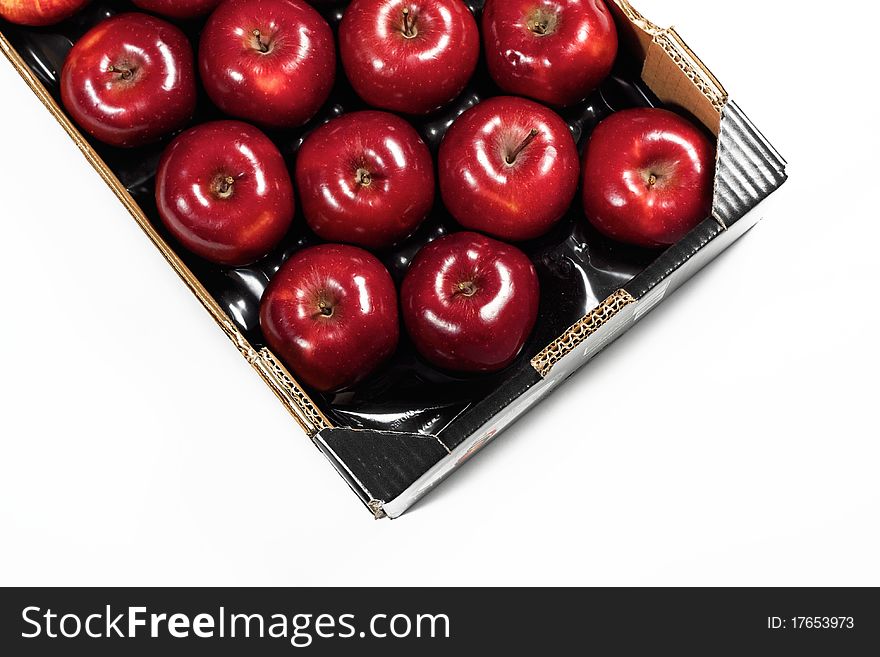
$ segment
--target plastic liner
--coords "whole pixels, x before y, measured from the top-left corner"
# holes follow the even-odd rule
[[[551,233],[537,240],[519,245],[533,260],[539,275],[541,290],[540,321],[517,361],[504,371],[485,376],[462,376],[438,370],[419,358],[403,332],[400,346],[394,358],[370,379],[351,390],[328,396],[308,389],[308,393],[337,428],[374,430],[387,434],[434,435],[449,450],[539,379],[529,360],[609,295],[649,272],[663,260],[663,251],[636,249],[607,239],[593,230],[583,215],[579,193],[570,212]],[[162,142],[134,150],[113,148],[91,139],[90,143],[135,199],[165,240],[171,245],[255,348],[266,346],[258,322],[259,300],[271,277],[293,252],[321,241],[307,229],[299,209],[291,231],[275,251],[253,266],[226,269],[198,258],[179,246],[159,221],[154,202],[154,176],[162,151],[173,135]],[[25,28],[0,21],[1,30],[60,105],[59,78],[65,57],[75,41],[94,25],[115,13],[138,10],[128,2],[96,2],[70,21],[47,28]],[[640,79],[640,64],[622,48],[612,75],[587,100],[561,113],[582,150],[596,125],[612,112],[628,108],[661,106],[658,100]],[[485,98],[502,94],[490,79],[482,61],[473,80],[459,98],[444,110],[428,117],[409,118],[435,154],[446,131],[457,116]],[[347,83],[340,68],[332,95],[315,119],[301,129],[268,132],[292,167],[299,147],[310,130],[333,117],[366,108]],[[434,238],[460,229],[439,202],[417,233],[392,250],[378,254],[399,284],[417,251]],[[193,125],[224,117],[202,92]],[[346,3],[319,8],[336,30]],[[203,20],[181,25],[196,49]],[[466,2],[479,18],[482,0]],[[100,295],[99,281],[88,294]]]

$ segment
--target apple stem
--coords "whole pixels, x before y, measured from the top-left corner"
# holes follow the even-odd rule
[[[217,195],[222,199],[228,198],[232,195],[235,179],[230,176],[226,176],[217,182],[216,191]]]
[[[413,38],[417,35],[417,31],[415,28],[415,20],[410,20],[410,10],[408,7],[404,7],[402,11],[403,15],[403,35],[407,38]]]
[[[552,10],[548,8],[537,8],[530,16],[527,21],[527,26],[536,36],[541,37],[555,33],[558,22],[558,15]]]
[[[126,67],[119,67],[112,65],[110,65],[107,70],[110,73],[119,73],[122,80],[130,80],[134,73],[133,69]]]
[[[656,185],[658,178],[656,174],[652,173],[649,176],[649,177],[647,182],[649,187],[653,187]]]
[[[259,29],[254,29],[253,32],[256,42],[261,53],[269,53],[269,44],[263,41],[261,33]]]
[[[368,187],[372,181],[372,177],[371,173],[367,170],[363,168],[359,168],[356,173],[356,183],[364,187]]]
[[[477,287],[472,281],[466,281],[459,283],[456,293],[459,293],[466,297],[471,297],[475,295],[477,291]]]
[[[323,300],[319,304],[320,314],[325,317],[329,317],[333,315],[333,309],[327,305]]]
[[[507,155],[506,160],[507,164],[510,165],[514,164],[517,158],[539,134],[539,130],[533,128],[516,149],[511,153]]]

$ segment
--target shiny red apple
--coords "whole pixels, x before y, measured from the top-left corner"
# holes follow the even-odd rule
[[[43,26],[57,23],[73,15],[90,2],[90,0],[0,0],[0,17],[12,23],[30,26]]]
[[[260,324],[269,345],[284,361],[298,380],[322,392],[338,391],[356,384],[368,376],[394,353],[399,339],[399,320],[396,289],[389,273],[376,257],[358,247],[328,244],[308,248],[294,254],[282,267],[270,283],[261,301]]]
[[[100,22],[78,40],[66,58],[61,77],[61,95],[64,106],[78,124],[97,139],[114,146],[131,147],[151,142],[184,126],[192,117],[196,103],[196,84],[191,47],[185,35],[176,27],[165,21],[146,14],[124,13]]]
[[[522,349],[536,322],[540,295],[538,278],[530,259],[518,248],[473,232],[459,232],[439,239],[424,247],[418,254],[404,280],[401,291],[401,308],[406,328],[420,354],[431,363],[443,369],[474,373],[497,371],[512,363]]]
[[[616,240],[644,247],[660,247],[676,243],[698,224],[710,216],[713,196],[715,147],[703,130],[675,113],[659,109],[635,109],[616,112],[595,128],[584,157],[583,176],[583,204],[588,219],[599,231]]]
[[[225,113],[269,127],[295,127],[306,123],[327,100],[335,79],[336,53],[332,31],[321,15],[303,0],[226,0],[210,16],[200,37],[199,64],[203,85],[212,101]]]
[[[187,249],[215,263],[234,266],[249,264],[267,254],[286,234],[294,214],[294,193],[286,165],[277,147],[256,127],[237,121],[218,121],[197,126],[178,136],[164,152],[157,172],[155,195],[160,217],[167,228]]]
[[[603,0],[487,0],[483,11],[482,26],[487,64],[492,78],[506,92],[530,97],[554,106],[567,106],[586,98],[610,73],[617,53],[618,37],[613,18]]]
[[[154,12],[175,19],[189,19],[207,14],[219,5],[222,0],[132,0],[133,4],[145,10]]]
[[[408,114],[426,114],[440,108],[455,99],[462,91],[474,73],[479,58],[480,44],[479,31],[474,17],[461,0],[353,0],[346,10],[339,31],[341,57],[348,78],[357,93],[371,106]]]
[[[306,139],[297,156],[295,177],[306,221],[316,234],[328,241],[351,243],[374,249],[389,247],[411,234],[419,225],[432,207],[435,193],[435,181],[431,154],[413,127],[396,115],[377,111],[364,111],[344,115],[318,128]]]
[[[463,226],[507,240],[518,241],[535,238],[547,232],[567,211],[577,191],[580,167],[576,144],[566,123],[551,110],[533,101],[514,97],[495,97],[482,102],[459,117],[448,131],[440,147],[438,165],[440,191],[446,208]]]

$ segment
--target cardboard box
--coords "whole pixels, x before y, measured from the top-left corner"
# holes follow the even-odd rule
[[[160,225],[152,199],[152,179],[164,143],[130,152],[111,148],[84,137],[60,107],[57,82],[65,54],[75,40],[107,12],[132,8],[125,2],[94,5],[82,15],[54,28],[31,29],[0,22],[0,49],[60,123],[159,250],[307,434],[376,517],[396,517],[553,390],[753,226],[766,213],[769,198],[786,180],[785,163],[674,29],[662,29],[645,19],[625,0],[610,2],[621,37],[621,55],[612,77],[585,102],[562,113],[582,147],[596,123],[612,111],[634,106],[666,106],[690,115],[718,139],[717,165],[713,214],[676,245],[664,251],[646,251],[615,244],[593,231],[580,214],[579,203],[553,233],[525,246],[541,278],[542,304],[538,327],[517,362],[500,374],[481,377],[458,377],[430,369],[405,341],[392,363],[353,392],[327,396],[303,389],[265,344],[255,319],[260,295],[272,274],[294,250],[314,241],[300,221],[277,251],[253,267],[223,269],[200,260],[179,247]],[[445,129],[458,114],[493,91],[484,73],[480,73],[454,106],[416,125],[434,151]],[[383,258],[399,282],[411,257],[429,240],[456,227],[439,207],[417,234]],[[286,157],[291,161],[306,129],[270,133]],[[347,111],[352,95],[343,91],[329,101],[332,112]],[[476,0],[468,4],[478,11],[483,2]],[[340,7],[327,13],[332,23]],[[190,35],[195,40],[198,26],[191,26]]]

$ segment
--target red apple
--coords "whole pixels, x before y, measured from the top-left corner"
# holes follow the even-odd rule
[[[536,322],[539,305],[539,283],[534,267],[526,255],[515,247],[473,232],[459,232],[439,239],[424,247],[416,257],[402,284],[401,305],[405,326],[417,349],[426,360],[441,368],[461,372],[493,372],[508,366],[521,351]]]
[[[435,185],[432,157],[428,149],[413,127],[395,115],[375,110],[345,114],[315,130],[305,141],[298,154],[296,166],[296,180],[306,220],[316,234],[328,241],[352,243],[374,249],[389,247],[410,235],[421,223],[433,205]]]
[[[0,0],[0,17],[12,23],[30,26],[43,26],[57,23],[71,16],[87,5],[90,0]]]
[[[176,27],[162,20],[145,14],[125,13],[108,19],[98,24],[78,40],[67,56],[61,75],[61,95],[64,106],[79,125],[96,138],[113,146],[132,147],[151,142],[184,126],[194,114],[196,100],[196,84],[191,47],[185,35]]]
[[[513,97],[495,97],[482,102],[459,117],[448,131],[441,144],[438,164],[441,195],[448,210],[464,227],[484,232],[503,239],[517,241],[535,238],[547,232],[567,211],[576,194],[579,178],[579,158],[575,142],[565,122],[554,112],[532,101]]]
[[[176,19],[189,19],[206,14],[213,10],[220,4],[221,0],[132,0],[135,5],[145,10],[150,11]]]
[[[486,0],[482,23],[487,64],[492,78],[506,92],[530,97],[554,106],[567,106],[586,98],[610,73],[617,53],[618,39],[614,21],[603,0]]]
[[[438,109],[455,99],[462,91],[474,73],[479,57],[480,46],[479,31],[474,17],[461,0],[353,0],[345,12],[339,31],[341,57],[348,78],[358,94],[371,106],[408,114],[425,114]]]
[[[155,195],[160,217],[167,228],[190,251],[219,264],[237,266],[251,263],[267,254],[286,234],[294,214],[294,193],[285,163],[277,147],[257,128],[238,121],[217,121],[195,127],[178,136],[163,154],[157,174]]]
[[[281,268],[268,287],[261,301],[260,324],[269,345],[282,359],[301,382],[320,391],[331,392],[352,386],[368,376],[394,353],[399,339],[399,322],[396,289],[389,273],[375,256],[357,247],[327,244],[305,249],[294,254]]]
[[[669,111],[657,109],[635,109],[616,112],[595,128],[584,157],[583,178],[583,202],[587,217],[598,230],[613,239],[644,247],[660,247],[676,243],[711,213],[714,179],[714,147],[703,131],[687,120]]]
[[[327,99],[334,83],[336,68],[336,55],[333,35],[329,26],[318,12],[302,0],[226,0],[211,14],[201,35],[199,50],[199,62],[203,85],[212,101],[225,113],[271,127],[295,127],[306,123],[321,107]]]

